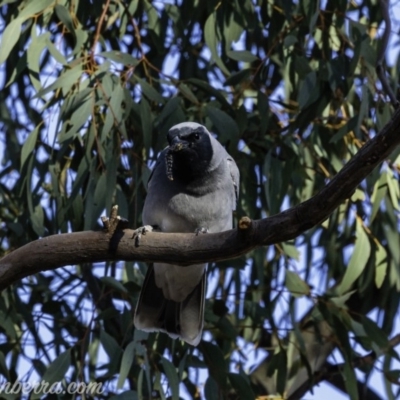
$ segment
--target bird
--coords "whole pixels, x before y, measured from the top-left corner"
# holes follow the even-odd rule
[[[138,229],[139,234],[155,228],[160,232],[201,233],[212,233],[233,229],[233,211],[236,207],[238,196],[240,172],[234,160],[225,149],[204,126],[195,122],[183,122],[170,128],[167,135],[168,145],[160,154],[148,181],[147,194],[142,213],[143,227]],[[135,311],[134,324],[137,329],[150,332],[159,331],[165,332],[173,339],[179,338],[194,346],[198,345],[202,337],[204,316],[207,264],[196,264],[184,267],[165,263],[155,263],[149,265]]]

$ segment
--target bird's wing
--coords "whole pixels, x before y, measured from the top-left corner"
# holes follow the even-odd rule
[[[227,161],[230,174],[234,188],[235,197],[233,205],[234,204],[235,206],[237,201],[238,199],[239,193],[239,189],[240,173],[238,168],[235,162],[231,156],[228,156]]]
[[[147,181],[147,186],[151,185],[150,184],[151,179],[152,179],[157,168],[159,168],[164,160],[165,156],[166,149],[164,149],[159,155],[157,158],[156,163],[154,167],[151,171],[150,175]]]

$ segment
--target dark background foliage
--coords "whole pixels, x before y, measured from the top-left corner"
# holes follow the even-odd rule
[[[205,124],[230,151],[241,171],[240,198],[236,215],[257,219],[276,214],[313,196],[372,137],[390,120],[392,109],[377,80],[375,69],[381,42],[382,14],[380,2],[240,0],[223,1],[25,0],[0,2],[1,46],[0,145],[0,256],[42,236],[100,228],[99,217],[115,203],[132,228],[140,226],[147,179],[159,151],[166,145],[166,133],[173,124],[189,120]],[[258,249],[239,259],[210,265],[204,341],[196,349],[162,335],[134,331],[132,319],[146,265],[126,262],[77,265],[37,274],[3,291],[0,298],[0,373],[4,381],[14,381],[24,370],[24,379],[105,383],[103,398],[160,398],[185,396],[189,398],[253,398],[277,393],[295,398],[321,380],[328,380],[352,398],[396,398],[399,378],[396,324],[400,291],[399,192],[398,177],[400,160],[398,151],[360,185],[352,196],[325,221],[291,242]],[[394,66],[385,68],[391,87],[398,88],[399,59],[396,52],[390,58]],[[369,387],[368,378],[374,371],[381,375],[387,392],[382,394]],[[337,356],[324,362],[335,347]],[[206,378],[204,389],[198,383]]]

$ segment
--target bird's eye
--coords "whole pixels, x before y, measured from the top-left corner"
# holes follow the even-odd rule
[[[194,132],[193,137],[195,140],[199,140],[200,136],[200,134],[199,133],[195,133]]]

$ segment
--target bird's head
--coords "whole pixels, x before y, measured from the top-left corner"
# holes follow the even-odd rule
[[[206,172],[213,155],[213,151],[211,142],[212,138],[210,134],[206,128],[199,124],[191,122],[186,122],[173,126],[169,131],[167,137],[169,147],[166,154],[167,172],[167,176],[171,181],[176,176],[184,178],[193,178]]]

